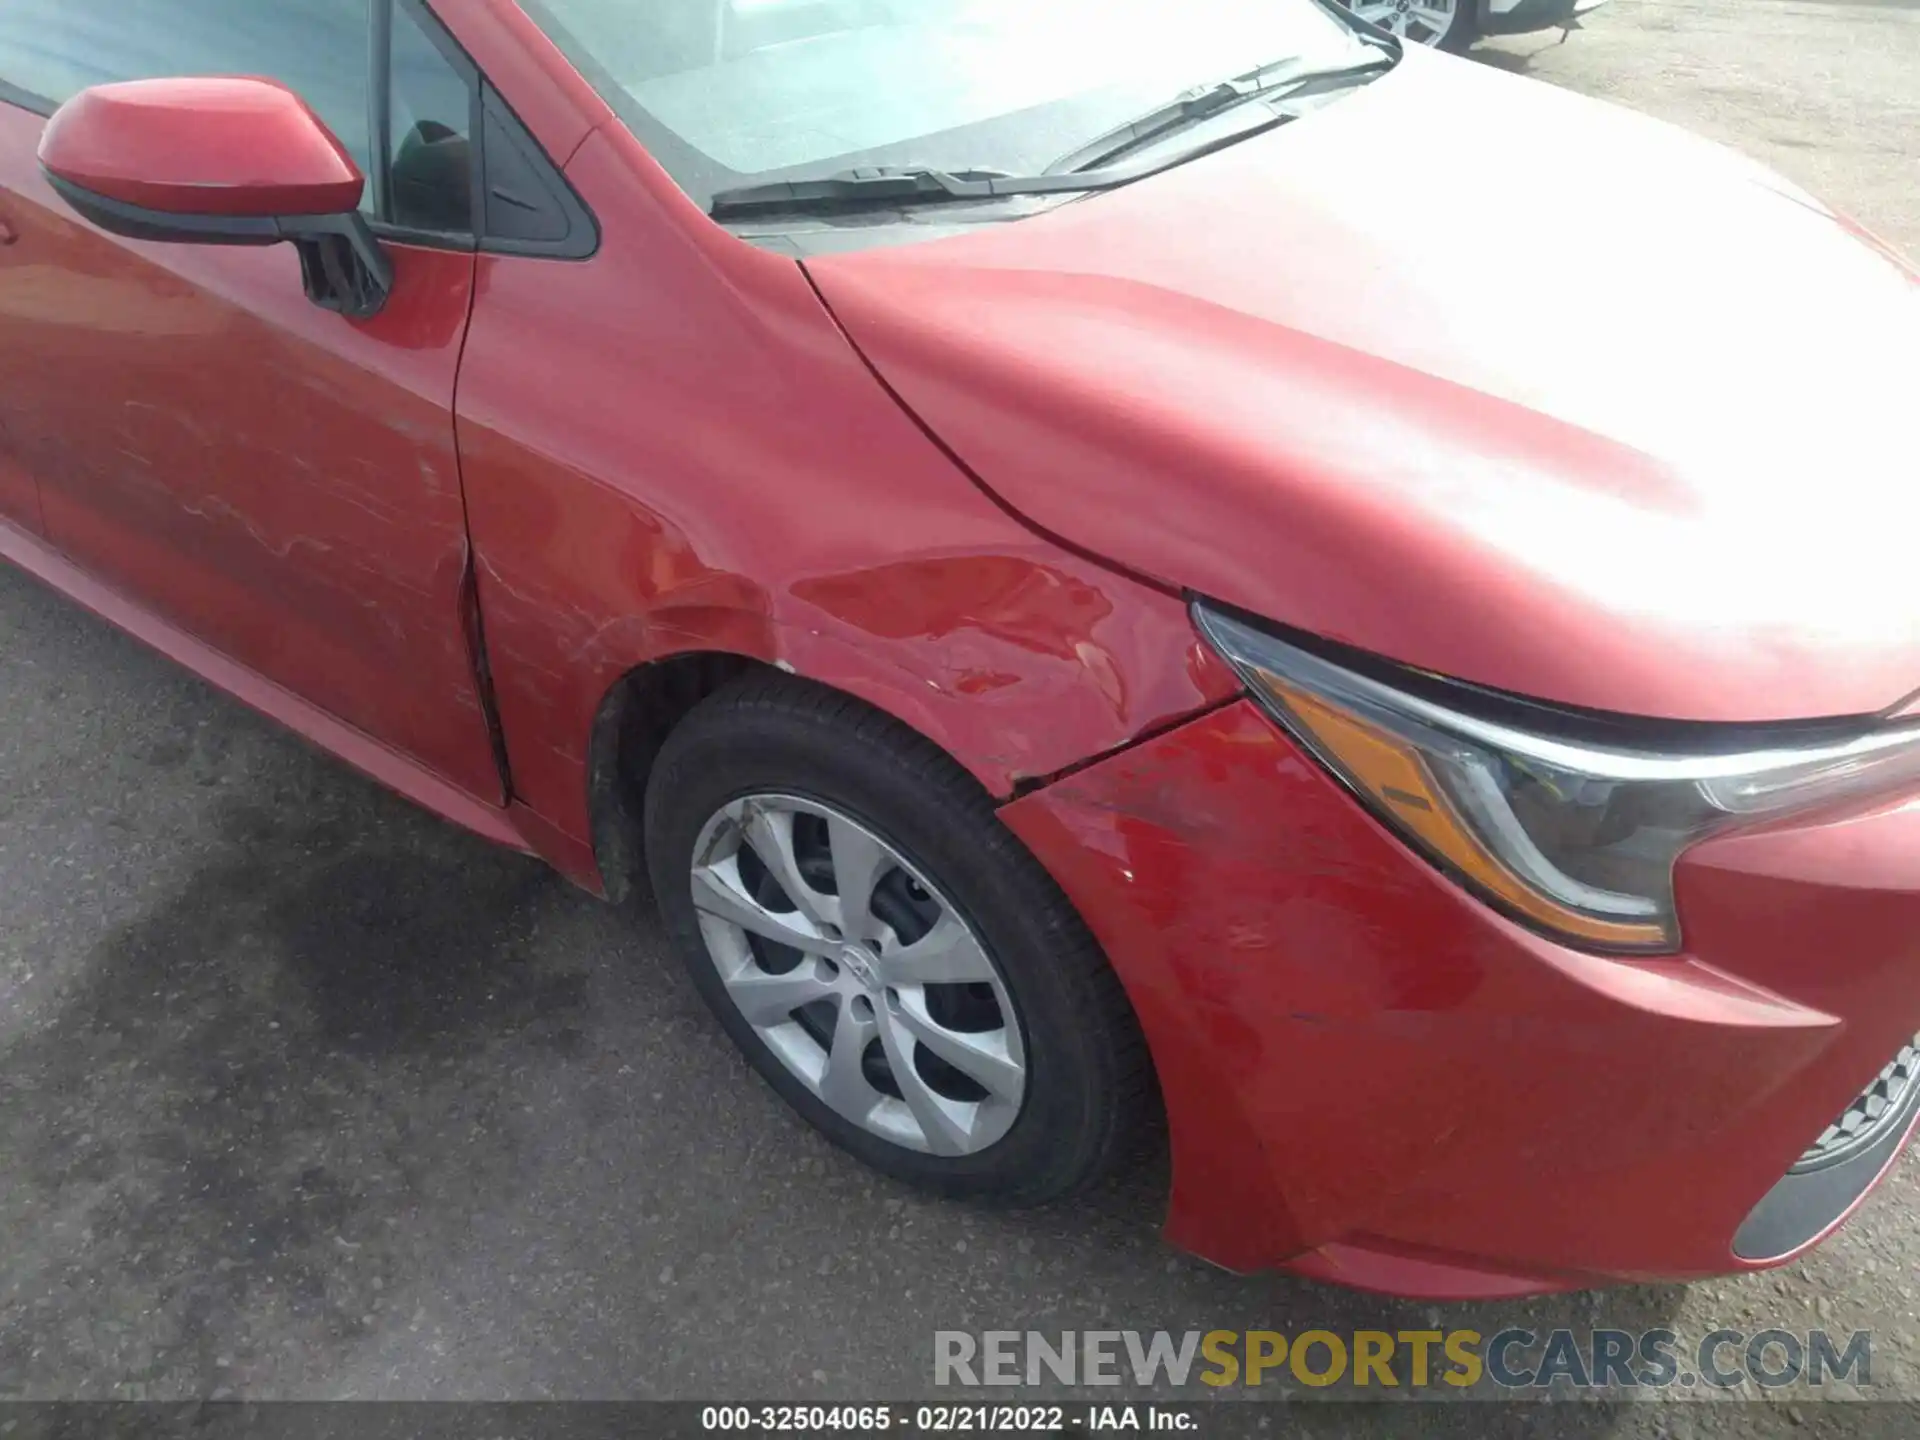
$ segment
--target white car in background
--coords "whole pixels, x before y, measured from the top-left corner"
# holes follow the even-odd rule
[[[1456,51],[1465,50],[1473,41],[1487,35],[1520,33],[1560,27],[1571,28],[1579,18],[1603,5],[1607,0],[1342,0],[1356,15],[1409,42]]]

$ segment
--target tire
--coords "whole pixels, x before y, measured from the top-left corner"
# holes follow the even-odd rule
[[[1386,0],[1340,0],[1346,7],[1368,21],[1408,42],[1456,53],[1465,53],[1479,37],[1478,0],[1425,0],[1405,12]],[[1433,6],[1450,4],[1451,13],[1442,24],[1433,12]]]
[[[1129,1003],[1095,940],[1049,874],[997,819],[991,799],[969,774],[913,730],[847,696],[780,673],[752,673],[702,701],[668,737],[648,780],[643,814],[648,868],[670,939],[718,1021],[769,1085],[829,1140],[881,1172],[940,1195],[1014,1207],[1049,1203],[1089,1186],[1131,1152],[1157,1107],[1151,1064]],[[813,911],[880,938],[821,954],[773,943],[739,925],[737,898],[742,892],[784,924],[839,935],[839,924],[814,924]],[[902,943],[930,922],[943,964],[974,977],[968,984],[895,985],[912,956]],[[967,1033],[957,1048],[943,1027],[940,1056],[916,1040],[934,1014]],[[856,905],[864,842],[890,852],[869,867],[871,901]],[[781,1009],[824,985],[838,998]],[[801,883],[782,889],[760,851]],[[806,913],[787,889],[806,891]]]

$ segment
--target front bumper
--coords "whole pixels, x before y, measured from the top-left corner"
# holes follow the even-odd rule
[[[1480,33],[1489,35],[1521,33],[1572,25],[1580,17],[1600,7],[1607,0],[1479,0],[1479,17]]]
[[[1248,701],[1238,701],[1010,804],[1001,814],[1052,871],[1100,937],[1139,1011],[1166,1094],[1175,1159],[1168,1239],[1235,1271],[1277,1267],[1394,1293],[1461,1299],[1762,1268],[1788,1259],[1837,1225],[1893,1159],[1913,1127],[1911,1108],[1844,1166],[1788,1173],[1920,1029],[1920,801],[1716,838],[1684,856],[1675,880],[1687,953],[1621,960],[1572,951],[1505,921],[1405,849]]]

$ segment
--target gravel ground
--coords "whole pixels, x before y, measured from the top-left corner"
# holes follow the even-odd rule
[[[1510,1305],[1406,1306],[1273,1276],[1235,1279],[1170,1252],[1154,1235],[1161,1181],[1145,1174],[1069,1209],[1009,1218],[929,1203],[870,1176],[812,1137],[742,1070],[666,958],[656,929],[629,924],[527,861],[489,851],[328,761],[12,571],[0,570],[0,1391],[34,1397],[925,1397],[935,1329],[1307,1329],[1671,1324],[1680,1330],[1873,1327],[1879,1390],[1920,1395],[1918,1169],[1909,1161],[1842,1236],[1803,1263],[1767,1277]],[[1920,10],[1906,0],[1619,0],[1563,45],[1536,36],[1482,48],[1483,60],[1660,114],[1755,153],[1920,255]],[[1732,1406],[1551,1407],[1537,1428],[1559,1434],[1754,1433],[1755,1413]],[[1822,1430],[1895,1432],[1893,1418],[1797,1398],[1768,1412]],[[1485,1433],[1493,1412],[1457,1406],[1400,1413],[1418,1432]]]

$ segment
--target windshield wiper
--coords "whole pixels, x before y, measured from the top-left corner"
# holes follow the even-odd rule
[[[1337,67],[1303,67],[1290,60],[1271,64],[1221,82],[1189,90],[1167,104],[1101,134],[1050,164],[1044,173],[1052,175],[1087,173],[1142,145],[1253,100],[1277,100],[1311,88],[1359,79],[1393,67],[1398,54],[1384,53],[1363,62]]]
[[[757,184],[719,191],[711,197],[709,213],[714,219],[735,219],[766,213],[821,212],[879,206],[892,202],[911,204],[942,201],[991,200],[1007,196],[1082,191],[1099,188],[1100,177],[1060,175],[1016,176],[990,169],[943,170],[925,167],[860,167],[820,177]]]
[[[709,214],[717,220],[730,221],[777,214],[830,214],[870,209],[1098,191],[1117,188],[1279,126],[1292,117],[1280,111],[1195,146],[1161,157],[1119,158],[1147,141],[1252,100],[1278,100],[1306,89],[1357,79],[1391,67],[1398,58],[1397,48],[1365,63],[1339,67],[1305,68],[1292,61],[1270,65],[1216,85],[1190,91],[1173,102],[1093,140],[1035,175],[1017,175],[984,167],[954,170],[912,166],[860,167],[822,176],[762,183],[721,190],[710,197]]]

